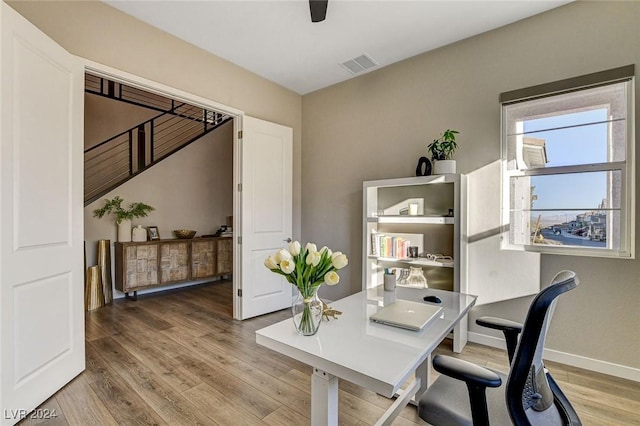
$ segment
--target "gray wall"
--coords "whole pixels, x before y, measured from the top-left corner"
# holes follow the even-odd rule
[[[362,217],[362,180],[413,176],[418,157],[426,154],[426,145],[448,127],[460,130],[460,148],[455,155],[459,172],[468,173],[500,159],[500,121],[498,96],[501,92],[630,64],[640,65],[640,2],[576,2],[560,8],[407,60],[303,97],[302,213],[304,238],[347,253],[351,261],[340,285],[322,289],[322,296],[335,300],[361,289]],[[640,323],[640,260],[621,260],[543,255],[541,283],[548,283],[556,271],[572,268],[580,276],[581,286],[560,300],[547,346],[555,350],[640,369],[640,334],[637,328]],[[475,308],[471,316],[492,315],[523,321],[530,297]],[[471,331],[488,333],[472,324]],[[469,214],[492,214],[488,212],[474,212],[472,207]]]

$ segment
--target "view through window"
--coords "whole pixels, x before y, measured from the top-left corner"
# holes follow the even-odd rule
[[[632,80],[628,79],[598,86],[503,104],[503,162],[504,166],[503,225],[508,230],[505,247],[531,249],[544,252],[630,257],[633,235],[633,164],[632,153],[633,120],[626,119],[632,110]]]

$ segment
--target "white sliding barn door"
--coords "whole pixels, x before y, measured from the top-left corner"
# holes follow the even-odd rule
[[[292,236],[292,160],[293,132],[291,128],[245,116],[243,120],[242,159],[242,222],[241,226],[242,244],[241,286],[242,290],[240,319],[245,319],[290,307],[292,299],[292,286],[281,276],[273,273],[264,266],[264,258],[280,249],[287,246],[286,240]]]
[[[51,40],[2,1],[0,7],[1,32],[0,59],[0,205],[0,405],[2,409],[2,424],[13,424],[48,398],[84,369],[83,244],[82,158],[83,118],[83,69],[79,61]]]

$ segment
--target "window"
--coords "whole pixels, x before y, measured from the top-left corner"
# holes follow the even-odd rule
[[[634,130],[634,65],[501,94],[502,120],[503,206],[502,212],[503,248],[531,250],[547,253],[611,257],[633,258],[635,209]]]

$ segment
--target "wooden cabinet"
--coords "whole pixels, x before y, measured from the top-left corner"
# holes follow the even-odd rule
[[[233,245],[231,237],[214,237],[183,240],[179,239],[138,242],[115,243],[115,261],[116,271],[115,284],[117,289],[127,294],[141,289],[232,274],[233,265],[232,256]]]

